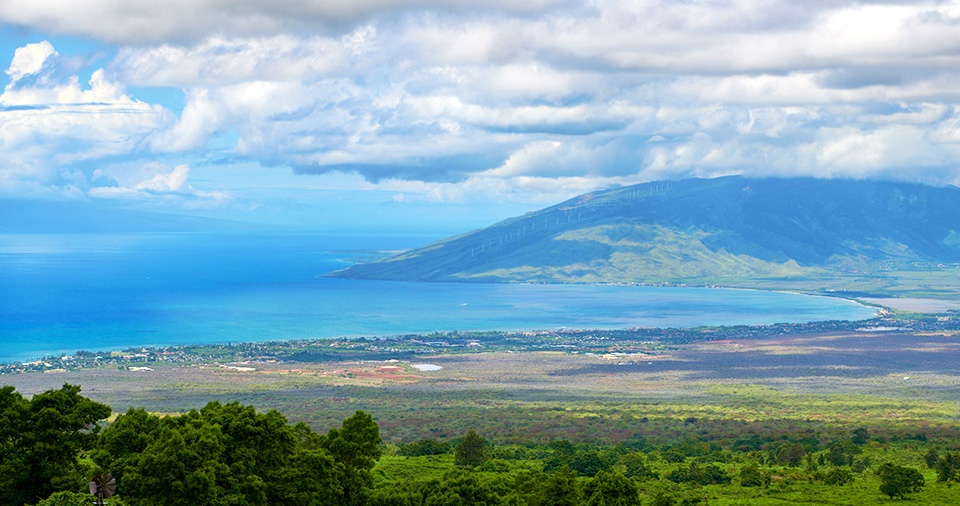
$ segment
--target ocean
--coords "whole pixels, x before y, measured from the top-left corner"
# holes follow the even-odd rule
[[[216,233],[98,234],[0,234],[0,362],[28,361],[44,356],[145,346],[389,335],[459,330],[523,330],[573,328],[680,327],[732,324],[752,324],[867,319],[875,313],[871,308],[834,298],[764,291],[698,288],[579,285],[420,283],[336,279],[322,276],[375,252],[422,246],[439,237],[420,235],[301,233],[222,232]]]

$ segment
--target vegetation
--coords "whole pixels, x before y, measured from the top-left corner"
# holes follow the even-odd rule
[[[474,430],[469,430],[457,444],[454,449],[455,457],[454,461],[457,466],[473,467],[481,465],[486,459],[484,452],[485,440]]]
[[[546,442],[492,443],[471,429],[453,445],[428,438],[405,444],[384,444],[374,417],[360,410],[323,435],[302,423],[291,424],[277,411],[260,412],[237,402],[211,402],[201,409],[174,416],[161,416],[133,408],[102,427],[110,408],[79,395],[79,386],[66,385],[25,399],[10,387],[2,388],[4,429],[2,449],[5,482],[0,490],[8,505],[77,506],[90,503],[85,484],[95,472],[108,471],[116,477],[118,496],[110,499],[112,506],[151,506],[163,504],[236,505],[279,504],[306,505],[339,504],[368,505],[583,505],[812,504],[869,505],[896,498],[909,498],[923,504],[956,504],[954,462],[960,437],[891,437],[871,425],[830,432],[825,426],[768,437],[736,435],[705,440],[700,419],[683,424],[687,429],[674,440],[578,443],[560,439]],[[36,460],[38,447],[50,453],[52,445],[62,450]]]
[[[924,477],[918,470],[911,468],[888,463],[884,463],[878,467],[877,474],[881,480],[880,491],[888,495],[891,499],[896,496],[902,499],[909,493],[913,493],[921,491],[924,485]]]
[[[0,388],[0,491],[6,504],[89,505],[86,483],[95,471],[108,471],[117,478],[119,494],[109,504],[137,506],[186,501],[199,504],[381,504],[385,505],[468,504],[675,504],[884,504],[902,497],[924,504],[954,504],[960,468],[960,428],[957,424],[960,362],[955,315],[890,314],[872,321],[724,328],[462,333],[392,338],[205,346],[109,353],[81,352],[72,359],[2,377],[17,387]],[[93,400],[63,381],[85,384]],[[427,372],[412,367],[419,362],[441,366]],[[107,404],[121,407],[122,414],[111,416]]]
[[[35,396],[30,400],[24,398],[11,387],[0,388],[0,496],[16,505],[35,502],[60,490],[77,489],[86,479],[80,460],[81,452],[89,450],[96,440],[97,428],[96,423],[110,415],[110,407],[79,396],[80,387],[65,384],[61,389],[48,391]]]

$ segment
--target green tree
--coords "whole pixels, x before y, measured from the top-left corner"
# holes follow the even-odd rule
[[[576,452],[570,464],[570,468],[583,476],[591,477],[596,475],[600,470],[604,470],[610,468],[610,463],[605,459],[601,455],[597,450],[588,450]]]
[[[577,482],[576,474],[568,468],[563,468],[555,472],[550,473],[543,482],[538,499],[540,499],[539,506],[576,506],[581,504],[581,492]]]
[[[617,462],[625,467],[625,476],[642,480],[659,478],[659,474],[652,469],[648,463],[646,458],[642,452],[632,452],[620,456]]]
[[[831,444],[826,454],[826,460],[835,466],[851,465],[853,462],[854,456],[859,454],[863,451],[851,442],[843,442],[841,441]]]
[[[731,478],[728,473],[719,467],[713,464],[702,466],[696,462],[692,462],[686,467],[680,467],[666,475],[667,479],[676,483],[697,483],[702,485],[717,484],[727,484],[731,482]]]
[[[136,466],[127,468],[122,482],[118,483],[118,489],[138,505],[147,506],[164,506],[168,504],[189,504],[201,506],[217,506],[228,499],[225,486],[229,477],[229,467],[223,463],[224,444],[222,431],[219,426],[203,424],[201,420],[195,419],[180,426],[177,419],[165,419],[162,427],[156,434],[155,438],[140,455]],[[256,497],[246,497],[251,505],[265,504],[265,497],[259,493]]]
[[[777,452],[775,458],[780,465],[792,467],[796,467],[802,462],[805,452],[803,446],[797,443],[789,443],[780,447]]]
[[[340,473],[340,485],[342,492],[339,504],[346,505],[364,504],[373,482],[371,471],[382,454],[380,446],[382,442],[378,426],[370,414],[358,410],[354,415],[343,421],[341,429],[331,429],[325,437],[320,439],[320,446],[330,452]]]
[[[61,491],[53,494],[37,503],[37,506],[90,506],[92,496],[89,494],[83,494],[75,492]]]
[[[896,496],[902,499],[909,493],[918,492],[924,487],[924,479],[922,475],[918,470],[912,468],[885,463],[878,467],[877,473],[881,480],[880,491],[892,498]]]
[[[466,433],[458,444],[454,447],[455,460],[455,465],[460,466],[474,467],[483,463],[486,458],[484,451],[485,440],[476,431],[472,429]]]
[[[445,475],[442,481],[431,483],[424,492],[423,506],[492,506],[500,504],[500,499],[498,495],[489,483],[482,482],[474,472],[457,469]]]
[[[838,486],[847,484],[853,480],[853,476],[852,471],[844,467],[835,467],[826,473],[823,480],[825,484]]]
[[[101,433],[96,442],[92,458],[99,467],[110,472],[118,484],[122,483],[126,469],[135,466],[141,454],[154,439],[161,425],[160,417],[147,413],[143,408],[137,409],[130,408],[126,413],[119,415],[115,421],[105,430]]]
[[[81,493],[65,491],[61,491],[53,494],[47,498],[38,502],[36,506],[91,506],[93,496],[88,493]],[[123,506],[122,500],[115,496],[110,498],[108,504],[111,506]]]
[[[865,444],[870,438],[868,429],[864,428],[858,428],[853,431],[853,434],[851,440],[852,443],[859,446]]]
[[[397,445],[397,454],[401,456],[414,456],[437,455],[449,453],[452,449],[452,445],[446,442],[441,442],[431,439],[422,439],[416,442],[407,444],[402,443]]]
[[[620,474],[600,470],[594,478],[587,482],[584,488],[584,495],[587,506],[640,506],[639,491],[634,481]]]
[[[662,491],[657,491],[652,497],[650,502],[650,506],[675,506],[675,500],[673,496],[666,493]]]
[[[253,407],[237,403],[221,404],[213,401],[199,411],[192,411],[182,416],[159,419],[141,410],[129,410],[105,431],[93,455],[96,464],[120,474],[118,489],[137,506],[154,506],[176,503],[217,506],[283,504],[294,506],[345,505],[363,503],[372,481],[370,472],[381,452],[378,426],[369,415],[360,411],[323,437],[304,424],[290,425],[279,412],[257,413]]]
[[[111,415],[110,407],[81,396],[79,386],[65,384],[60,389],[47,391],[36,395],[30,400],[25,399],[11,386],[0,388],[0,488],[3,492],[3,501],[9,504],[32,504],[56,491],[81,489],[86,477],[79,461],[79,452],[91,448],[98,431],[97,423]]]
[[[287,506],[332,506],[340,504],[340,499],[344,494],[336,464],[332,455],[323,449],[315,449],[299,448],[286,465],[271,476],[268,483],[268,495],[271,504],[281,504]]]
[[[551,452],[544,461],[544,471],[550,472],[559,470],[565,467],[570,467],[576,452],[576,449],[570,441],[565,439],[552,441],[547,445]]]
[[[756,465],[747,465],[742,468],[739,474],[741,486],[746,487],[759,487],[764,485],[764,479],[759,469]]]
[[[933,468],[936,470],[939,482],[960,481],[960,452],[948,452],[938,457]]]

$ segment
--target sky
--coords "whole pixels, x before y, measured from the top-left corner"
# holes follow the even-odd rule
[[[122,0],[3,0],[0,9],[0,159],[0,199],[71,202],[319,228],[333,225],[472,229],[593,190],[656,180],[728,175],[887,179],[946,185],[960,183],[960,1],[632,0],[487,0],[354,0],[341,2],[295,0],[167,0],[159,3]]]

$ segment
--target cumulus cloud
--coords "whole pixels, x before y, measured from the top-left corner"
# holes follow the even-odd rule
[[[892,178],[947,183],[960,183],[960,91],[960,9],[956,2],[790,2],[785,0],[712,2],[543,0],[532,2],[433,0],[363,0],[355,2],[231,2],[229,7],[217,0],[176,0],[133,5],[119,0],[96,0],[86,3],[9,1],[0,6],[0,19],[35,29],[90,37],[118,44],[116,57],[84,86],[47,72],[58,56],[51,44],[31,44],[18,50],[6,74],[12,79],[0,101],[15,118],[39,117],[52,106],[58,113],[31,127],[56,141],[83,140],[57,155],[8,132],[0,133],[25,153],[12,161],[25,166],[35,159],[69,162],[126,153],[236,158],[310,174],[351,171],[383,186],[410,184],[409,191],[455,199],[459,191],[556,193],[655,179],[730,174]],[[176,115],[124,96],[124,86],[168,87],[183,92],[184,106]],[[82,121],[70,126],[63,111],[71,103],[101,104],[99,121],[80,135]],[[152,177],[120,185],[142,194]],[[175,169],[155,183],[171,182]],[[133,112],[152,119],[136,123]]]
[[[15,192],[20,186],[34,193],[61,193],[65,195],[76,195],[96,185],[96,179],[85,163],[113,156],[127,155],[137,150],[140,143],[150,134],[171,120],[169,113],[162,108],[132,99],[124,93],[121,85],[108,79],[102,69],[95,70],[83,86],[76,75],[58,76],[57,68],[59,55],[49,42],[44,41],[19,48],[6,72],[11,81],[0,95],[0,148],[3,158],[0,174],[0,188]]]
[[[16,49],[14,53],[13,59],[9,67],[5,72],[11,79],[10,87],[14,86],[23,76],[39,74],[43,68],[44,63],[52,56],[56,55],[56,52],[51,44],[47,41],[41,41],[41,42],[24,46]]]
[[[193,200],[197,199],[209,201],[225,201],[231,198],[229,193],[221,191],[208,191],[198,190],[189,184],[190,168],[186,163],[170,168],[161,163],[151,162],[132,169],[127,167],[109,169],[104,172],[113,172],[117,178],[109,177],[113,184],[91,188],[87,193],[90,197],[114,199],[145,199],[155,196],[187,198]]]

